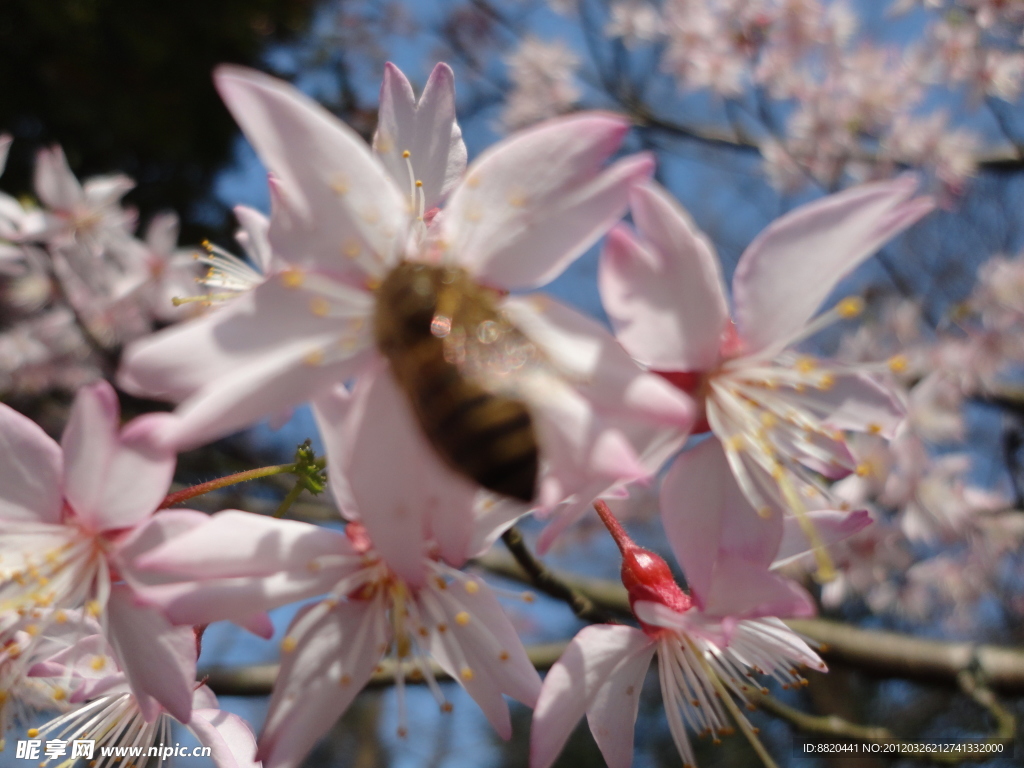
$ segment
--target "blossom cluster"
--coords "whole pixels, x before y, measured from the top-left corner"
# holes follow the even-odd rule
[[[151,217],[143,237],[136,237],[137,214],[121,200],[135,183],[122,174],[93,177],[81,184],[72,172],[60,147],[40,150],[35,164],[35,198],[15,198],[0,192],[0,292],[3,304],[3,329],[0,333],[0,397],[33,397],[56,390],[71,392],[109,373],[119,348],[159,327],[194,316],[199,303],[206,301],[200,282],[224,291],[223,275],[203,272],[202,263],[223,263],[213,247],[178,248],[178,216],[170,211]],[[235,211],[241,225],[239,241],[258,268],[264,249],[266,222],[260,213],[240,205]],[[0,136],[0,173],[5,163],[11,138]],[[251,274],[253,269],[238,261],[241,269]]]
[[[1024,21],[1016,2],[976,2],[972,0],[904,0],[864,13],[843,0],[617,0],[587,5],[587,24],[594,25],[595,5],[605,14],[604,37],[621,43],[640,63],[646,55],[657,55],[661,71],[673,80],[681,93],[708,92],[751,118],[740,120],[739,140],[757,142],[769,177],[781,191],[796,191],[812,180],[829,190],[853,180],[884,179],[907,165],[929,171],[946,193],[959,194],[976,170],[984,119],[957,119],[950,110],[955,104],[964,115],[977,116],[987,100],[998,121],[1001,106],[990,101],[1017,102],[1024,84],[1024,56],[1019,47]],[[916,9],[914,34],[887,42],[870,16],[901,17]],[[513,105],[530,99],[541,105],[544,86],[537,80],[518,85],[508,101],[508,114],[523,115]],[[563,55],[560,76],[569,78],[584,68]],[[576,3],[551,3],[559,12],[573,13]],[[538,43],[524,40],[514,60]],[[633,99],[628,92],[610,94],[627,104]],[[684,121],[686,135],[702,130]],[[563,44],[554,39],[544,44],[550,51]],[[651,104],[659,119],[673,119]]]
[[[399,736],[407,735],[403,693],[407,680],[424,680],[443,712],[452,710],[432,662],[467,691],[501,737],[513,733],[506,695],[534,708],[530,762],[550,766],[584,712],[609,766],[629,766],[641,684],[655,653],[669,731],[685,764],[696,762],[688,732],[757,736],[743,713],[759,672],[798,685],[801,666],[825,670],[816,651],[780,619],[814,614],[815,600],[779,567],[809,562],[823,581],[837,576],[832,547],[869,528],[868,495],[847,486],[869,479],[860,440],[906,446],[908,403],[892,376],[908,367],[899,354],[868,362],[812,356],[800,345],[820,330],[861,314],[864,301],[850,296],[819,313],[843,277],[935,207],[912,176],[861,185],[803,206],[772,223],[745,251],[733,276],[730,302],[714,248],[670,194],[651,179],[655,161],[646,154],[617,157],[630,123],[614,113],[578,113],[541,123],[492,147],[470,163],[456,116],[453,70],[439,63],[418,99],[403,72],[388,64],[372,146],[294,87],[256,71],[225,65],[214,74],[217,89],[269,172],[271,216],[239,211],[249,263],[211,246],[204,292],[188,281],[174,301],[197,314],[149,336],[133,332],[115,380],[123,392],[175,402],[174,412],[143,415],[121,427],[117,393],[105,379],[80,389],[59,445],[29,419],[0,404],[0,677],[8,720],[48,695],[59,716],[34,731],[66,740],[97,732],[118,743],[151,744],[176,720],[212,747],[219,766],[296,767],[389,657],[399,695]],[[593,506],[615,540],[636,626],[606,625],[584,628],[542,681],[492,588],[463,569],[527,514],[545,521],[542,551]],[[177,455],[307,403],[313,406],[340,528],[228,509],[210,515],[172,505],[190,495],[168,495]],[[22,270],[38,242],[89,290],[83,305],[139,307],[170,289],[171,238],[164,238],[165,268],[136,282],[137,263],[118,253],[135,242],[118,201],[124,181],[77,185],[58,152],[48,152],[37,191],[47,210],[16,210],[3,252]],[[308,600],[287,629],[266,722],[257,741],[195,678],[203,627],[227,620],[265,638],[274,634],[268,610]],[[667,547],[687,578],[684,593],[664,558],[635,544],[605,504],[666,469],[658,494]],[[539,292],[603,236],[600,292],[614,331]]]

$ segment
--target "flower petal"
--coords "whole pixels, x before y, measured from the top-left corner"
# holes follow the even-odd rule
[[[286,83],[253,70],[227,65],[218,67],[213,78],[222,97],[264,163],[278,181],[278,199],[287,210],[275,209],[270,234],[273,251],[292,264],[317,265],[337,273],[381,275],[398,256],[398,247],[403,244],[408,220],[407,202],[377,159],[357,134],[323,108]],[[354,258],[346,258],[345,252],[356,254]]]
[[[156,447],[150,436],[170,418],[164,414],[154,414],[137,418],[118,434],[119,408],[116,393],[107,382],[101,381],[80,390],[62,439],[65,461],[65,495],[77,517],[97,531],[131,527],[152,514],[168,490],[176,461],[174,451]]]
[[[662,520],[671,546],[684,571],[695,603],[703,610],[709,610],[709,596],[729,565],[741,560],[766,572],[777,551],[782,534],[782,515],[777,513],[764,518],[753,509],[735,480],[720,442],[710,438],[679,455],[663,481],[661,493]]]
[[[189,723],[196,668],[196,642],[192,627],[174,627],[155,609],[135,605],[131,591],[126,585],[114,585],[107,607],[108,637],[120,666],[124,672],[147,722],[152,722],[159,714],[158,703],[183,724]]]
[[[632,211],[641,239],[637,239],[626,226],[615,227],[610,234],[601,259],[599,277],[602,302],[616,330],[616,336],[636,360],[653,368],[669,371],[698,371],[711,369],[719,359],[719,348],[729,317],[720,265],[712,246],[673,198],[661,187],[651,182],[633,188],[630,197]]]
[[[273,256],[269,241],[269,230],[270,222],[263,213],[247,206],[240,205],[233,207],[233,212],[240,226],[235,235],[236,239],[243,248],[258,270],[265,275],[269,274],[271,268]]]
[[[0,403],[0,519],[54,524],[59,523],[62,506],[62,488],[63,458],[60,446],[36,424],[7,405]]]
[[[610,334],[597,322],[546,296],[537,295],[528,297],[511,297],[502,302],[502,309],[517,328],[541,348],[549,360],[568,381],[576,383],[576,390],[604,412],[642,419],[658,424],[672,424],[684,431],[688,430],[694,419],[695,406],[688,396],[661,377],[641,370]]]
[[[228,619],[260,634],[266,632],[267,624],[260,612],[325,593],[347,575],[361,566],[361,560],[344,534],[301,522],[272,519],[232,510],[216,514],[206,523],[168,541],[137,559],[133,567],[138,571],[150,570],[162,574],[180,574],[183,578],[177,583],[154,583],[137,587],[136,592],[142,601],[159,607],[171,621],[180,624],[199,624]],[[232,541],[231,549],[225,550],[223,542]]]
[[[425,211],[436,207],[443,196],[456,185],[466,169],[467,153],[460,129],[456,121],[454,74],[447,64],[439,63],[435,66],[417,104],[408,80],[398,67],[388,61],[381,89],[379,121],[373,142],[374,149],[400,189],[410,189],[414,181],[421,181]],[[416,178],[410,179],[410,166]],[[408,159],[403,157],[404,151],[409,153]]]
[[[808,519],[814,527],[823,547],[843,540],[864,529],[873,522],[872,514],[866,510],[847,512],[835,510],[817,510],[806,513]],[[784,518],[783,536],[772,567],[780,567],[812,550],[803,527],[795,517],[788,515]]]
[[[615,152],[629,128],[627,120],[610,114],[587,113],[549,121],[520,133],[484,152],[470,167],[464,180],[453,192],[441,225],[443,238],[458,261],[481,280],[507,289],[535,287],[551,281],[613,225],[625,211],[629,186],[651,174],[654,160],[646,155],[632,156],[602,170],[603,163]]]
[[[425,576],[423,561],[425,554],[425,510],[450,499],[464,515],[461,529],[452,533],[464,539],[460,550],[448,554],[464,560],[472,529],[474,487],[441,464],[424,438],[405,396],[398,388],[388,369],[380,366],[360,377],[353,396],[353,403],[340,426],[330,425],[322,432],[335,475],[340,471],[346,479],[359,515],[376,550],[394,572],[415,587],[421,585]]]
[[[377,600],[340,603],[304,631],[295,649],[282,655],[281,668],[272,695],[267,720],[259,741],[257,756],[268,768],[297,768],[305,756],[342,714],[369,679],[387,647],[388,635],[383,608]],[[305,614],[300,614],[295,621],[300,621]]]
[[[531,707],[535,706],[541,687],[541,679],[529,659],[516,630],[499,603],[493,591],[479,579],[460,572],[449,572],[453,581],[447,590],[433,590],[445,609],[451,633],[464,653],[469,667],[474,670],[487,669],[499,692],[509,696]],[[462,619],[468,615],[468,622]]]
[[[114,565],[119,573],[132,587],[161,582],[163,574],[138,569],[135,564],[139,558],[171,539],[209,522],[209,514],[187,509],[176,508],[159,511],[125,537],[119,538],[112,552]]]
[[[636,717],[640,688],[656,646],[642,631],[626,626],[597,625],[585,628],[571,641],[562,656],[547,674],[535,709],[531,731],[530,764],[532,768],[548,768],[555,761],[579,719],[586,712],[596,739],[598,730],[602,735],[598,743],[610,768],[627,768],[631,761],[622,759],[625,751],[631,759],[633,742],[632,733]]]
[[[84,192],[80,184],[68,165],[65,155],[59,145],[54,147],[41,149],[37,156],[34,175],[34,187],[39,198],[45,205],[54,210],[65,211],[84,201]]]
[[[301,340],[286,348],[277,350],[232,373],[225,375],[183,402],[158,435],[159,443],[181,451],[188,450],[237,431],[303,402],[317,393],[358,373],[376,353],[369,346],[356,350],[348,358],[323,364],[318,361],[321,350],[331,344],[330,336]]]
[[[138,395],[176,401],[181,401],[206,386],[215,386],[218,380],[275,353],[308,345],[307,354],[317,348],[311,340],[340,337],[338,319],[319,316],[312,311],[310,293],[290,286],[295,273],[272,279],[252,290],[233,299],[226,305],[197,319],[165,330],[129,346],[124,353],[117,383],[126,391]],[[347,289],[345,295],[353,317],[368,317],[372,310],[372,296],[363,290]],[[303,275],[308,280],[321,279]]]
[[[194,709],[188,727],[201,744],[211,749],[211,759],[218,768],[259,768],[259,763],[255,760],[256,748],[256,740],[246,722],[237,715],[217,709]]]
[[[781,344],[799,332],[842,279],[889,240],[934,209],[934,201],[928,197],[911,198],[918,186],[917,178],[907,175],[894,180],[861,185],[803,206],[775,221],[754,240],[741,257],[733,279],[734,314],[739,334],[748,354],[776,344]]]
[[[345,534],[305,522],[277,519],[236,510],[225,510],[208,517],[206,522],[172,538],[138,558],[136,567],[204,579],[246,576],[264,576],[291,570],[319,570],[313,563],[319,558],[357,556]],[[228,541],[232,542],[230,548],[223,545]]]

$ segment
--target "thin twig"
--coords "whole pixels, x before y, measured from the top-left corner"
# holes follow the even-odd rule
[[[613,618],[608,612],[597,607],[591,599],[580,592],[571,588],[564,580],[555,577],[530,551],[518,529],[513,526],[502,535],[502,540],[521,568],[528,576],[529,583],[541,591],[568,604],[578,618],[597,623],[613,622]]]

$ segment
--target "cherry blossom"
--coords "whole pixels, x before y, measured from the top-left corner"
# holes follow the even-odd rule
[[[614,229],[602,256],[600,282],[602,298],[620,341],[636,359],[698,397],[703,411],[702,425],[720,439],[737,480],[752,505],[767,517],[774,510],[807,510],[809,499],[828,496],[812,472],[835,478],[851,473],[857,466],[845,442],[843,431],[871,432],[892,438],[905,413],[897,393],[860,368],[798,354],[791,347],[838,319],[857,315],[861,305],[856,299],[845,300],[834,310],[814,318],[815,311],[842,278],[889,239],[933,209],[928,197],[912,198],[917,181],[907,178],[859,187],[807,205],[779,219],[754,240],[740,259],[733,281],[734,308],[731,322],[719,266],[710,245],[666,192],[653,185],[638,186],[632,194],[632,209],[640,237],[624,226]]]
[[[76,400],[60,446],[37,426],[6,405],[0,405],[0,531],[0,605],[0,644],[6,644],[23,633],[37,639],[66,611],[80,609],[100,622],[147,718],[155,718],[159,702],[183,722],[188,722],[196,653],[189,629],[174,629],[154,610],[135,606],[125,575],[124,551],[142,534],[167,491],[175,464],[174,454],[154,448],[147,436],[162,416],[144,416],[119,431],[117,395],[106,381],[82,389]]]
[[[344,533],[300,522],[275,520],[228,509],[202,521],[197,515],[159,546],[139,556],[136,566],[165,580],[139,589],[144,600],[161,608],[176,623],[204,623],[223,619],[241,621],[260,611],[315,596],[328,595],[299,612],[282,642],[282,666],[257,754],[269,768],[295,766],[350,704],[391,649],[399,698],[399,735],[406,736],[404,690],[407,675],[422,675],[444,713],[451,710],[430,669],[431,657],[471,694],[502,738],[511,736],[511,724],[503,693],[533,706],[541,683],[516,633],[491,590],[482,581],[455,569],[484,550],[511,521],[487,505],[481,506],[469,536],[451,530],[445,543],[417,535],[412,515],[418,499],[413,488],[403,485],[397,494],[386,483],[355,483],[352,489],[364,522],[350,524]],[[384,548],[378,549],[367,531],[384,531]],[[232,538],[230,551],[224,552],[224,537]],[[462,540],[459,552],[451,542]]]
[[[803,681],[793,666],[803,664],[824,672],[825,666],[808,644],[776,618],[756,612],[745,618],[701,610],[677,585],[666,562],[657,555],[636,545],[606,509],[601,514],[623,555],[622,578],[641,628],[601,625],[587,627],[576,636],[545,679],[535,711],[531,735],[531,768],[546,768],[553,763],[579,718],[585,713],[598,746],[610,768],[628,768],[632,761],[634,728],[642,685],[653,655],[658,655],[659,679],[670,732],[685,766],[696,765],[686,726],[715,738],[732,733],[729,716],[755,742],[756,736],[732,697],[746,703],[745,693],[751,690],[750,669],[768,674],[787,686]],[[707,595],[754,606],[763,599],[750,582],[737,592],[732,584],[712,588]],[[723,537],[726,549],[744,546],[732,538],[747,536],[741,526],[732,526]],[[714,546],[699,529],[690,535],[695,548]],[[730,569],[706,573],[713,581],[730,578]],[[693,564],[686,577],[699,569]]]
[[[131,346],[125,355],[119,382],[130,391],[183,402],[157,439],[180,448],[195,446],[330,390],[337,384],[372,371],[383,359],[374,337],[375,288],[406,263],[444,264],[475,282],[508,290],[535,287],[554,278],[622,214],[630,182],[649,176],[652,161],[646,156],[631,157],[601,169],[629,127],[623,119],[606,114],[585,114],[544,124],[491,148],[469,168],[440,213],[431,215],[425,205],[441,195],[452,163],[459,164],[448,79],[441,78],[431,92],[438,103],[420,101],[411,135],[439,132],[444,140],[406,139],[414,146],[437,147],[441,156],[410,159],[407,194],[394,183],[388,170],[348,128],[286,84],[255,72],[225,66],[217,74],[218,87],[272,173],[274,205],[269,238],[281,267],[269,280],[214,313]],[[542,364],[496,373],[495,385],[523,397],[537,422],[546,474],[539,484],[542,505],[551,506],[596,477],[607,483],[647,474],[616,422],[626,416],[645,422],[671,421],[685,430],[691,418],[691,402],[658,377],[639,370],[596,323],[549,299],[496,294],[497,307],[528,340]],[[408,97],[405,87],[385,84],[384,95],[399,101]],[[563,461],[559,441],[571,443],[570,465]],[[408,104],[384,109],[408,120]],[[444,110],[444,120],[430,115],[433,109]]]
[[[524,37],[516,51],[505,58],[513,88],[507,98],[501,120],[507,129],[517,129],[570,111],[582,95],[576,81],[576,73],[580,64],[579,59],[565,43],[559,40],[545,41],[532,35]]]
[[[139,749],[132,764],[142,768],[151,763],[163,764],[167,758],[159,750],[165,747],[171,748],[173,725],[182,721],[162,707],[154,718],[141,706],[101,635],[91,635],[80,638],[76,645],[35,664],[30,672],[40,679],[47,678],[69,681],[74,692],[68,699],[72,705],[68,711],[38,727],[29,729],[28,737],[68,742],[88,738],[94,741],[94,764],[100,768],[111,768],[124,758],[112,753],[104,757],[100,751],[104,748]],[[216,697],[205,684],[197,684],[191,692],[191,718],[183,723],[202,745],[210,748],[210,756],[217,768],[257,768],[255,739],[247,724],[239,716],[221,710]],[[49,765],[49,758],[40,764]]]

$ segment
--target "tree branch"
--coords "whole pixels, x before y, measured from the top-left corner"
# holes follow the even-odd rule
[[[206,684],[218,695],[239,696],[260,696],[269,695],[278,674],[279,664],[266,664],[241,667],[222,668],[218,667],[199,672],[199,679],[205,679]],[[535,668],[539,670],[549,669],[563,653],[567,643],[559,642],[531,646],[526,649],[528,657]],[[397,665],[393,659],[383,659],[366,687],[386,687],[393,684]],[[403,670],[406,683],[417,684],[425,682],[423,676],[413,665],[406,663]],[[436,662],[430,660],[431,671],[437,681],[447,681],[452,679]]]
[[[829,663],[853,666],[866,673],[882,677],[896,677],[923,682],[955,686],[962,672],[969,671],[979,675],[991,687],[1009,692],[1024,692],[1024,650],[1010,647],[930,640],[887,631],[861,629],[845,623],[824,619],[793,619],[785,621],[792,629],[823,646],[819,651]],[[587,598],[595,605],[612,613],[629,616],[629,604],[625,589],[615,582],[575,577],[548,570],[548,581],[560,582],[570,593]],[[512,559],[492,551],[475,562],[493,574],[532,584],[529,577]]]

